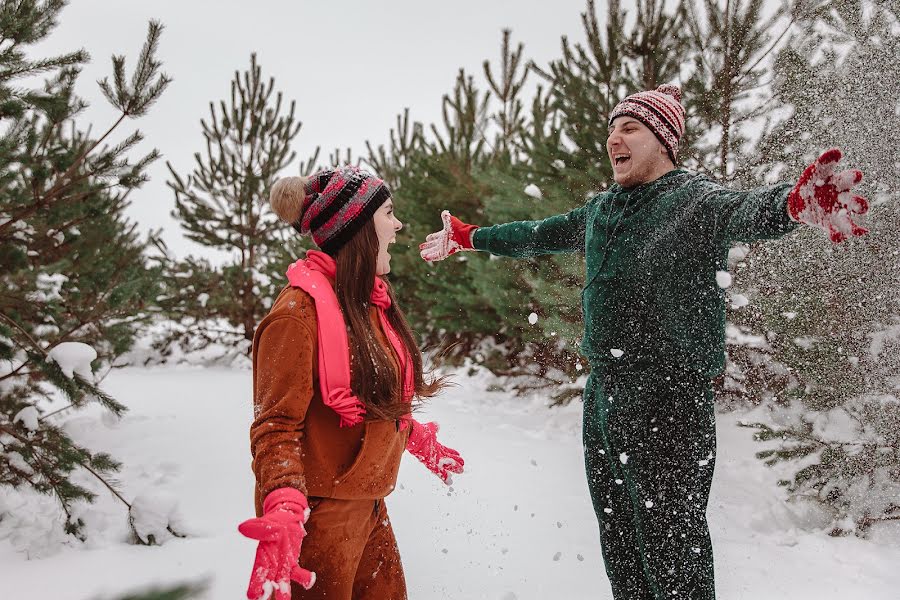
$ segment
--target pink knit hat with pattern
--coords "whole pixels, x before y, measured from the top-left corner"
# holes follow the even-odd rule
[[[307,180],[299,218],[291,224],[302,235],[311,234],[314,241],[324,252],[333,255],[374,215],[375,211],[391,197],[391,191],[383,180],[368,172],[350,164],[342,167],[325,169],[312,174]]]
[[[665,147],[672,162],[676,163],[679,142],[685,131],[685,111],[681,103],[681,91],[676,85],[665,84],[652,91],[643,91],[628,96],[616,105],[609,118],[610,127],[614,119],[621,116],[630,116],[640,121],[652,131]]]

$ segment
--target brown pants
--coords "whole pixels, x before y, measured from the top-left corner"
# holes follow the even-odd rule
[[[303,540],[299,565],[316,573],[316,582],[309,591],[292,582],[292,600],[408,600],[403,570],[395,538],[383,500],[339,500],[327,498],[310,498],[311,515],[306,525],[307,535]]]

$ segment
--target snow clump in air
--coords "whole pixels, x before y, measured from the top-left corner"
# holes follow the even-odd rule
[[[732,278],[730,274],[726,271],[720,270],[716,272],[716,281],[719,288],[725,289],[731,286],[732,282]]]
[[[536,185],[532,183],[527,186],[524,190],[525,194],[533,198],[538,199],[542,199],[542,193],[540,189]]]
[[[739,294],[735,294],[731,300],[732,307],[736,309],[741,308],[749,304],[749,300],[746,295]]]

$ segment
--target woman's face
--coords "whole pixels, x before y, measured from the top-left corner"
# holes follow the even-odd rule
[[[388,252],[388,248],[389,244],[396,242],[396,233],[402,228],[403,224],[395,217],[393,203],[391,199],[389,199],[379,207],[374,215],[373,220],[379,244],[376,269],[376,275],[383,275],[390,272],[390,264],[391,256]]]

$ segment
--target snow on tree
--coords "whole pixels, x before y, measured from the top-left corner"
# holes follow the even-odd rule
[[[160,545],[167,541],[177,537],[184,537],[177,530],[184,530],[185,525],[178,506],[177,498],[171,494],[160,492],[149,492],[137,496],[131,501],[130,520],[133,531],[140,542],[146,545]]]
[[[89,380],[93,377],[91,368],[91,364],[97,357],[97,352],[92,347],[80,342],[61,342],[53,347],[48,353],[47,359],[56,362],[66,377],[73,378],[76,372],[82,377]]]

